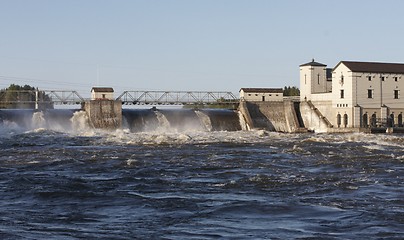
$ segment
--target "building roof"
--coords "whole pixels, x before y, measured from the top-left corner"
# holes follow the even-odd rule
[[[334,71],[340,64],[344,64],[347,67],[353,72],[357,72],[386,73],[404,74],[404,64],[400,63],[389,63],[373,62],[369,62],[347,61],[341,61],[335,66]]]
[[[327,65],[317,62],[316,63],[314,59],[311,60],[313,61],[303,64],[299,65],[302,66],[315,66],[326,67]]]
[[[283,89],[281,88],[241,88],[240,91],[257,93],[283,93]]]
[[[113,88],[109,87],[93,87],[91,91],[94,92],[114,92]]]

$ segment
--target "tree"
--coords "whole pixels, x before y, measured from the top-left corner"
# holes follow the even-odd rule
[[[46,103],[40,107],[49,108],[53,108],[53,105],[50,100],[51,100],[49,96],[45,94],[45,92],[39,90],[34,87],[27,85],[22,86],[14,84],[11,84],[8,88],[0,90],[0,108],[5,108],[9,109],[13,108],[26,109],[31,109],[35,108],[35,102],[37,97],[36,93],[38,90],[38,98],[42,101]]]
[[[299,88],[295,87],[296,86],[291,87],[289,86],[285,86],[283,91],[283,95],[286,96],[300,96],[300,92]]]

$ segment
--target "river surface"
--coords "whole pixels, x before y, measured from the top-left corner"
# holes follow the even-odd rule
[[[79,121],[67,130],[41,125],[27,129],[9,121],[3,121],[0,126],[0,239],[404,239],[404,135],[336,134],[285,134],[262,131],[170,131],[132,132],[128,129],[107,132],[88,128],[84,123]]]

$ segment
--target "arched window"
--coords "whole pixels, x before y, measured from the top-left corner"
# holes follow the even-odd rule
[[[344,127],[346,128],[348,124],[348,115],[346,114],[344,114]]]
[[[403,127],[403,118],[401,112],[398,116],[398,125],[399,127]]]
[[[368,115],[366,112],[363,116],[362,121],[363,127],[367,128],[369,126],[368,121]]]
[[[389,116],[387,124],[388,124],[388,127],[394,127],[394,114],[390,114],[390,116]]]
[[[338,129],[341,125],[341,116],[339,113],[337,116],[337,123]]]
[[[376,127],[376,114],[372,114],[371,121],[371,127]]]

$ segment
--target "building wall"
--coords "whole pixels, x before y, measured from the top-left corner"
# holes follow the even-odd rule
[[[404,74],[387,74],[365,73],[354,73],[354,77],[357,82],[357,103],[364,107],[369,107],[380,106],[385,105],[391,108],[398,108],[403,106],[404,100],[403,102],[404,96],[400,96],[402,95],[404,88]],[[372,90],[372,98],[369,98],[368,94],[368,90]],[[399,98],[395,99],[395,90],[399,91],[398,92],[398,97]]]
[[[103,99],[112,100],[114,99],[114,93],[112,92],[96,92],[92,91],[91,94],[91,100]]]
[[[333,72],[333,106],[336,110],[336,112],[343,114],[348,114],[349,126],[353,127],[355,119],[352,110],[355,105],[359,105],[362,109],[361,119],[366,112],[371,115],[375,114],[378,119],[386,119],[392,112],[396,113],[395,117],[401,112],[404,104],[404,94],[402,97],[401,95],[404,89],[404,74],[384,74],[368,72],[351,72],[344,64],[340,64]],[[340,90],[344,90],[344,98],[342,99],[340,95]],[[387,110],[382,111],[382,106],[386,106]],[[394,122],[398,122],[396,118]]]
[[[283,93],[275,92],[244,92],[242,89],[240,92],[240,99],[244,100],[245,101],[251,101],[262,102],[262,101],[266,102],[279,101],[283,101]]]
[[[300,100],[303,101],[307,100],[311,100],[311,95],[312,91],[311,86],[311,75],[310,66],[301,66],[300,69]]]
[[[354,94],[353,94],[356,89],[353,89],[352,73],[345,65],[341,64],[333,71],[332,82],[332,100],[334,108],[338,108],[342,107],[344,108],[349,107],[353,107],[354,99]],[[343,91],[343,96],[341,96],[341,91]]]
[[[311,101],[330,101],[330,100],[332,97],[332,93],[319,93],[315,94],[312,94],[311,97]]]
[[[332,91],[332,80],[328,81],[327,79],[326,84],[326,91],[327,93],[331,93]]]
[[[344,64],[340,64],[333,72],[332,81],[332,107],[335,111],[335,115],[333,116],[332,121],[335,127],[347,127],[349,128],[354,126],[354,120],[353,108],[357,103],[357,88],[355,79],[355,74],[350,71]],[[340,120],[338,120],[338,115],[340,115]]]
[[[327,88],[326,69],[324,66],[301,66],[300,69],[300,93],[301,99],[302,101],[307,100],[311,100],[311,94],[316,93],[326,93],[328,92]],[[329,86],[328,89],[330,88]]]

